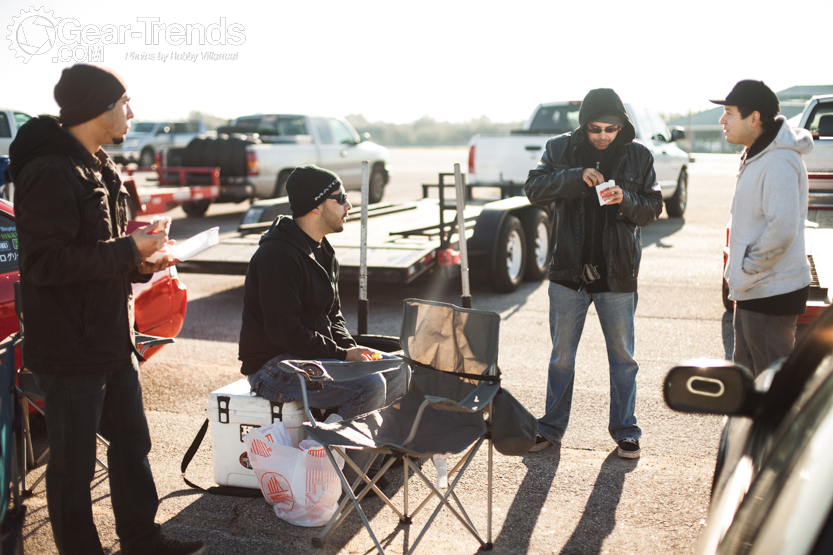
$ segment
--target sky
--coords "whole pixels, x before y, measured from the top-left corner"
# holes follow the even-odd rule
[[[665,113],[697,112],[714,106],[707,99],[724,98],[739,79],[763,79],[775,92],[795,85],[833,84],[833,65],[819,49],[824,36],[814,39],[813,22],[833,18],[833,2],[812,0],[789,4],[769,0],[551,1],[342,1],[255,0],[237,1],[145,0],[134,2],[3,0],[0,4],[0,106],[34,114],[59,112],[52,93],[62,69],[76,63],[96,63],[113,69],[126,80],[136,120],[183,119],[193,110],[228,119],[254,113],[363,114],[368,120],[407,123],[426,115],[438,120],[460,122],[483,116],[497,122],[524,121],[541,102],[580,99],[592,88],[613,87],[625,102],[640,104]]]

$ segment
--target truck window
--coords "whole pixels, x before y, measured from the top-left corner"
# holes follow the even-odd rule
[[[579,115],[580,105],[571,105],[567,106],[545,106],[539,109],[534,118],[530,126],[530,131],[551,134],[559,134],[571,131],[579,126]]]
[[[18,270],[18,242],[15,222],[5,214],[0,214],[0,273],[6,273]]]
[[[7,115],[3,112],[0,112],[0,138],[11,138],[11,129]]]
[[[818,104],[813,111],[805,126],[811,133],[814,139],[818,139],[821,137],[833,137],[833,103]]]
[[[329,124],[335,144],[356,144],[358,141],[351,131],[340,121],[335,119],[329,119]]]
[[[670,138],[670,134],[668,130],[667,126],[660,116],[656,112],[648,111],[650,116],[653,129],[652,139],[662,142],[668,142]]]
[[[173,128],[172,132],[175,133],[189,133],[190,131],[189,126],[185,123],[175,123],[174,125],[173,123]]]
[[[307,135],[306,122],[304,116],[279,116],[277,120],[277,131],[278,135],[286,136],[301,135]]]
[[[317,132],[319,136],[320,142],[323,144],[333,144],[333,137],[327,120],[320,118],[315,118],[314,123]]]
[[[155,123],[149,122],[140,122],[138,123],[133,123],[131,126],[130,131],[136,133],[148,133],[153,131]]]
[[[14,112],[13,115],[15,122],[16,128],[18,129],[29,120],[33,117],[25,113],[19,112]]]

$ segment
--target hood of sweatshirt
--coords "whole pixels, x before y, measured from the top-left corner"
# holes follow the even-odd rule
[[[288,243],[292,245],[304,254],[309,256],[313,256],[313,250],[309,243],[308,237],[291,216],[285,215],[279,215],[273,222],[269,229],[263,233],[259,241],[259,245],[272,241],[280,241]],[[323,247],[332,253],[332,248],[324,237],[321,242]]]
[[[744,153],[742,158],[745,165],[759,158],[766,153],[778,149],[794,150],[801,155],[805,155],[811,152],[814,146],[812,135],[808,130],[801,128],[794,128],[789,125],[783,115],[779,115],[776,119],[776,125],[771,129],[763,133]]]
[[[594,89],[587,94],[582,102],[579,114],[580,128],[573,133],[579,143],[587,139],[584,130],[587,123],[594,121],[601,115],[612,114],[624,119],[624,125],[613,144],[621,145],[630,144],[636,137],[635,129],[623,104],[617,93],[611,89]]]
[[[14,180],[28,163],[35,158],[46,155],[64,155],[79,159],[94,169],[98,169],[100,165],[98,160],[84,148],[79,141],[63,128],[56,117],[43,115],[31,119],[21,126],[15,139],[9,147],[10,171]]]

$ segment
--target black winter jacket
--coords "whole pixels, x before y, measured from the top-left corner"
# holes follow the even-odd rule
[[[15,183],[15,209],[19,241],[21,286],[25,328],[24,341],[25,363],[32,371],[47,374],[89,374],[119,370],[131,366],[131,353],[135,351],[133,332],[132,282],[151,279],[137,271],[141,258],[133,240],[126,235],[128,193],[122,185],[117,169],[101,149],[94,157],[52,117],[42,116],[24,123],[10,149],[11,168]]]
[[[243,315],[239,346],[239,358],[242,362],[241,373],[248,375],[255,373],[267,362],[276,356],[289,353],[304,359],[346,358],[346,350],[357,345],[348,331],[340,306],[338,290],[339,267],[332,248],[326,238],[322,239],[321,248],[326,249],[332,260],[332,267],[327,271],[317,262],[304,233],[292,218],[280,215],[261,239],[259,245],[249,264],[245,282]]]
[[[579,162],[578,150],[586,139],[583,128],[550,139],[537,169],[530,170],[524,190],[531,203],[543,206],[553,204],[552,227],[552,257],[548,274],[551,281],[579,283],[582,267],[582,247],[584,239],[584,198],[597,193],[582,180],[583,167]],[[649,150],[641,144],[633,143],[633,128],[628,124],[614,144],[621,144],[618,159],[613,162],[611,179],[624,190],[623,200],[616,211],[605,210],[603,249],[606,257],[608,286],[612,292],[631,292],[637,290],[637,279],[641,257],[641,226],[649,225],[658,218],[662,210],[662,199],[653,167],[653,158]]]

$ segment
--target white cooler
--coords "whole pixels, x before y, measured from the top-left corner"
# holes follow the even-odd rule
[[[248,381],[244,378],[211,393],[207,403],[207,413],[210,424],[214,475],[215,482],[219,485],[232,486],[260,489],[260,485],[249,462],[243,438],[251,429],[268,425],[281,420],[286,426],[293,444],[295,447],[307,436],[301,424],[306,420],[302,402],[281,403],[273,402],[251,393]]]

